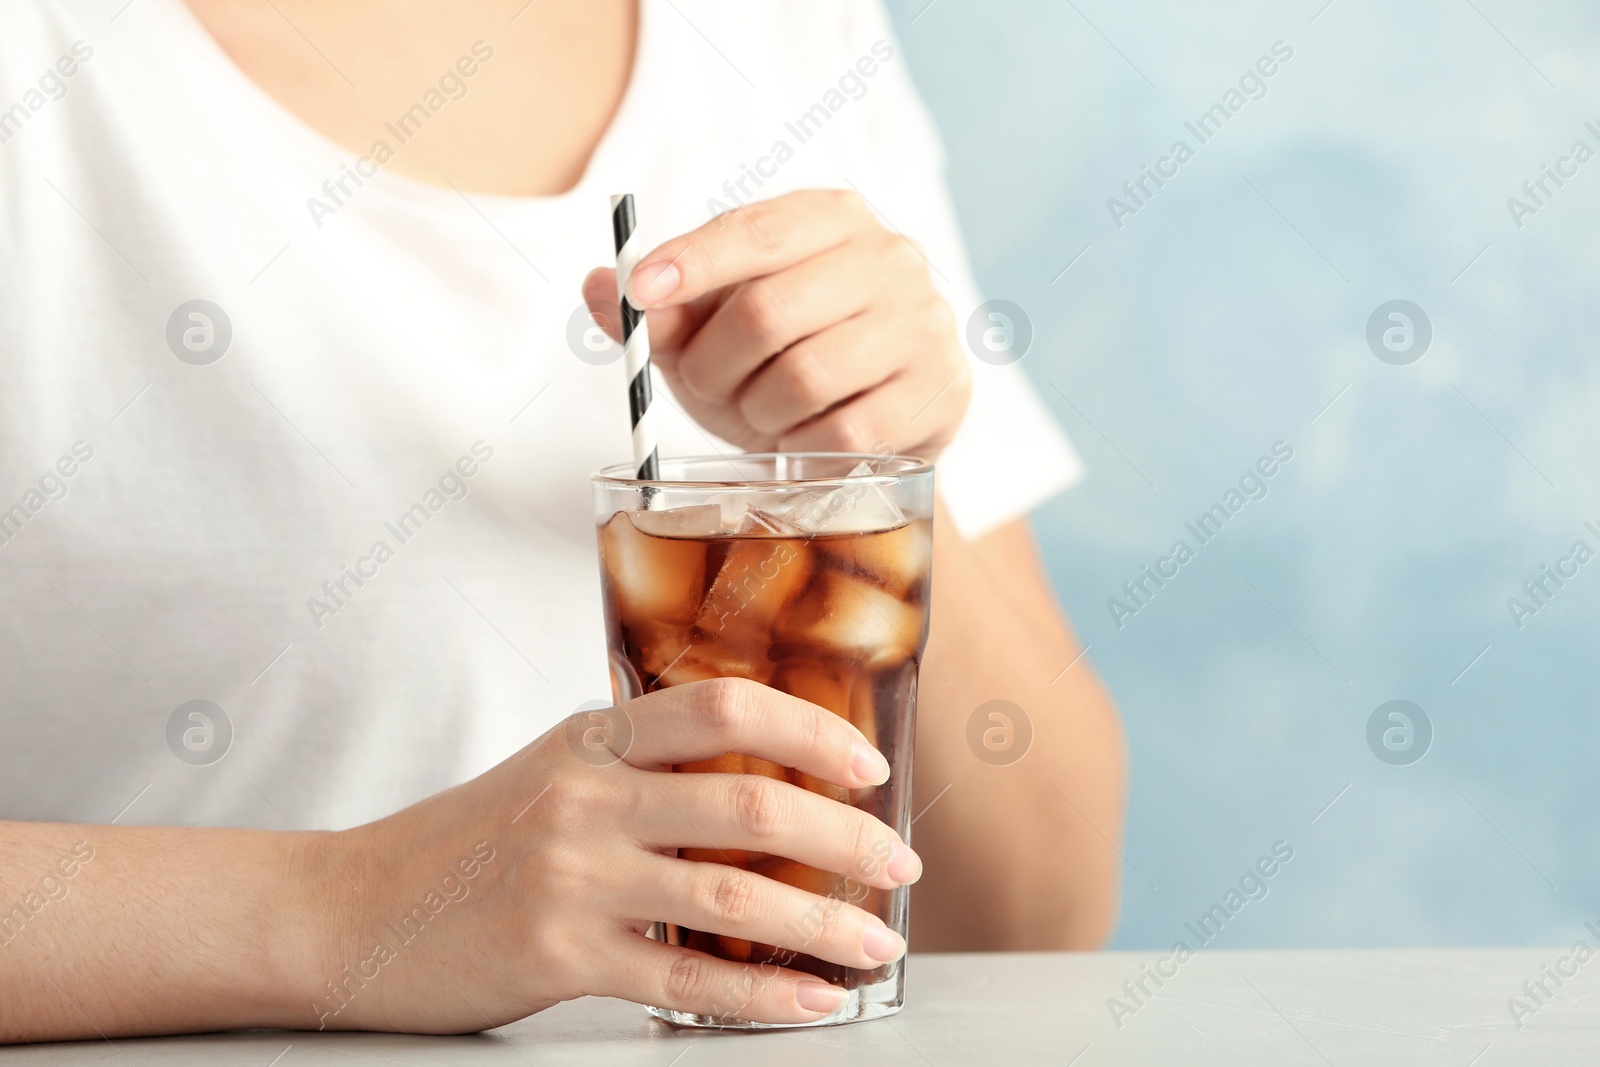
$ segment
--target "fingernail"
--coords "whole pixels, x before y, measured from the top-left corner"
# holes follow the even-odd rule
[[[866,925],[863,931],[863,950],[873,959],[881,963],[889,963],[901,957],[904,953],[905,943],[899,935],[888,929],[884,923],[874,917]]]
[[[858,779],[871,785],[877,785],[887,781],[890,775],[890,767],[885,757],[874,748],[862,741],[855,741],[852,748],[851,767],[853,773]]]
[[[895,842],[891,847],[890,857],[886,866],[889,877],[897,883],[903,885],[913,883],[919,879],[923,871],[923,865],[919,857],[909,846]]]
[[[673,262],[668,262],[658,266],[647,266],[638,271],[630,278],[629,287],[633,301],[636,306],[642,307],[670,296],[675,292],[681,281],[680,271]]]
[[[795,995],[796,1002],[804,1010],[826,1014],[838,1010],[843,1004],[846,998],[846,991],[823,982],[806,980],[797,984]]]

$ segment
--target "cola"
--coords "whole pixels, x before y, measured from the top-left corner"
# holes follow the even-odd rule
[[[730,519],[727,501],[660,510],[618,511],[602,519],[599,532],[604,601],[616,699],[620,702],[667,687],[720,677],[744,677],[812,702],[852,722],[891,764],[891,779],[881,786],[850,790],[752,755],[735,753],[676,766],[673,771],[756,774],[783,781],[866,811],[909,838],[908,810],[918,671],[927,631],[931,562],[931,523],[870,489],[851,496],[844,490],[813,494],[781,515],[747,506]],[[907,893],[863,884],[884,857],[866,859],[867,868],[845,873],[819,870],[780,855],[711,847],[679,849],[684,859],[729,864],[816,894],[814,908],[790,924],[785,945],[770,945],[664,923],[665,939],[733,962],[799,969],[851,990],[898,977],[898,964],[860,970],[818,959],[803,950],[834,908],[853,903],[905,934]]]

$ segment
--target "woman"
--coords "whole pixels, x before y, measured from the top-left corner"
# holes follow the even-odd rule
[[[0,41],[0,273],[1,575],[8,609],[0,641],[0,1040],[24,1041],[261,1026],[470,1032],[588,993],[706,1012],[728,982],[747,983],[747,1018],[807,1022],[833,1009],[839,991],[791,971],[766,980],[643,936],[655,918],[773,943],[813,897],[675,856],[690,832],[844,871],[876,850],[884,887],[916,881],[916,943],[921,950],[1086,948],[1104,940],[1113,918],[1124,775],[1118,723],[1050,594],[1023,515],[1076,477],[1077,462],[1017,368],[968,359],[962,335],[977,302],[941,178],[939,148],[881,11],[861,4],[728,5],[626,0],[386,4],[381,14],[308,0],[18,0]],[[784,786],[737,806],[723,776],[667,776],[671,762],[742,750],[856,786],[881,777],[878,758],[841,718],[762,686],[709,682],[655,694],[625,708],[638,731],[625,763],[595,768],[551,727],[607,685],[586,474],[627,454],[622,370],[592,326],[613,300],[607,194],[635,192],[648,252],[632,283],[657,352],[663,455],[742,449],[891,450],[939,459],[934,624],[923,672],[916,810],[917,852],[861,812]],[[1034,732],[1028,758],[995,767],[967,746],[968,718],[993,698],[1025,708]],[[900,938],[846,907],[806,951],[854,967],[899,957]],[[372,932],[434,900],[427,934],[374,964]]]

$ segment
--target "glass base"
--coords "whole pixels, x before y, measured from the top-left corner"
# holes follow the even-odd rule
[[[772,1023],[751,1021],[730,1017],[709,1016],[649,1006],[645,1010],[652,1016],[675,1026],[735,1030],[776,1030],[832,1026],[887,1017],[897,1014],[903,1008],[903,961],[891,976],[879,982],[848,991],[845,1003],[836,1011],[815,1021],[790,1023]]]

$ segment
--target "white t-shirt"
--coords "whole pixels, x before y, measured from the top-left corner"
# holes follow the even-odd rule
[[[607,688],[589,473],[629,457],[623,363],[585,363],[569,342],[585,272],[612,259],[608,195],[635,192],[646,246],[704,223],[721,206],[804,187],[855,187],[925,249],[962,324],[978,303],[942,177],[941,150],[881,11],[873,4],[720,4],[644,0],[636,64],[622,107],[575,190],[545,199],[500,197],[422,185],[339,149],[283,110],[234,66],[179,0],[138,0],[115,15],[99,0],[6,0],[0,43],[0,818],[340,828],[382,815],[489,768]],[[977,363],[972,413],[938,468],[942,493],[962,529],[973,535],[1026,511],[1076,478],[1079,462],[1017,367]],[[373,136],[395,152],[451,105],[485,63],[506,62],[488,40],[460,42],[460,61],[417,89],[418,106]],[[668,397],[656,404],[665,456],[724,450],[676,412]]]

